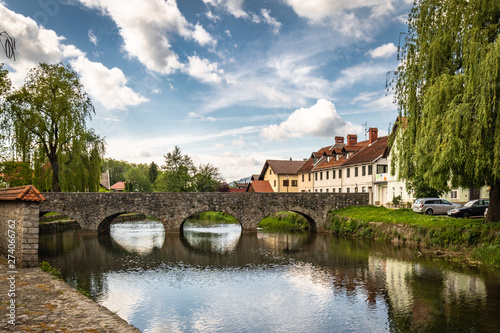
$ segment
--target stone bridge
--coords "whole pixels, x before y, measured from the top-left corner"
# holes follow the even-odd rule
[[[155,216],[163,223],[167,232],[180,232],[186,219],[197,213],[212,211],[228,213],[236,218],[240,222],[243,231],[256,231],[258,225],[262,219],[274,213],[284,211],[292,211],[302,215],[309,221],[311,231],[324,231],[328,223],[328,211],[354,205],[368,205],[370,196],[366,193],[42,193],[47,200],[40,202],[40,214],[48,212],[56,212],[66,216],[78,222],[84,231],[97,231],[101,233],[109,233],[110,225],[114,218],[124,213],[141,213]]]

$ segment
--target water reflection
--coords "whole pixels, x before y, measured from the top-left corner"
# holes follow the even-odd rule
[[[67,282],[76,288],[88,290],[93,298],[145,332],[212,332],[216,331],[331,332],[408,332],[493,332],[500,331],[500,321],[497,310],[500,305],[500,271],[458,265],[442,260],[432,260],[418,256],[415,250],[395,247],[385,244],[339,239],[329,235],[272,233],[242,234],[231,227],[222,227],[220,235],[211,230],[190,230],[183,236],[172,234],[162,234],[162,241],[154,240],[159,235],[152,231],[140,231],[137,239],[127,227],[112,236],[89,236],[78,233],[55,237],[41,238],[40,258],[61,269]]]
[[[165,238],[165,232],[163,224],[161,222],[152,220],[144,220],[146,221],[141,221],[117,223],[111,225],[110,232],[112,240],[119,246],[125,250],[143,255],[152,253],[155,248],[160,248],[163,246]]]
[[[205,227],[190,224],[183,228],[182,238],[186,243],[187,245],[200,252],[205,253],[224,254],[235,250],[241,235],[241,226],[238,224],[221,224]]]

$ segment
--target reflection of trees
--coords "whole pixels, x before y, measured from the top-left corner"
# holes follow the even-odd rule
[[[440,331],[494,331],[495,320],[481,320],[485,315],[495,319],[497,307],[490,305],[500,300],[500,288],[496,280],[498,276],[489,277],[487,283],[469,268],[460,268],[460,273],[443,261],[417,261],[414,251],[383,244],[348,240],[322,235],[265,233],[261,234],[241,234],[233,251],[214,252],[210,239],[207,243],[193,244],[180,234],[166,233],[163,246],[146,253],[130,252],[113,240],[110,235],[90,236],[80,233],[73,238],[66,236],[57,238],[61,243],[44,252],[40,259],[49,261],[53,266],[61,267],[64,275],[73,287],[91,291],[93,297],[99,296],[106,286],[106,275],[111,272],[126,271],[170,270],[175,267],[181,268],[187,265],[202,270],[209,268],[214,270],[237,269],[244,267],[249,270],[287,265],[286,272],[298,287],[305,280],[304,287],[317,287],[319,292],[329,292],[354,300],[364,297],[368,308],[387,308],[390,331]],[[62,254],[54,253],[61,248]]]

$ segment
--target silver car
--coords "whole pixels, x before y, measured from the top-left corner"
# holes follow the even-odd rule
[[[443,214],[447,214],[448,210],[456,208],[461,207],[460,205],[452,203],[447,200],[439,198],[420,198],[415,201],[412,208],[414,212],[421,213],[425,213],[426,215]]]

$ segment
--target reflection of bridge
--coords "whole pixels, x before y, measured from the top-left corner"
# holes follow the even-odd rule
[[[368,205],[368,193],[215,193],[42,193],[47,200],[40,202],[40,213],[55,212],[68,216],[78,222],[83,230],[104,233],[108,233],[110,225],[114,218],[124,213],[136,212],[156,216],[164,225],[166,231],[180,231],[185,220],[194,214],[207,211],[214,211],[227,213],[238,219],[244,231],[256,231],[259,223],[262,219],[274,213],[282,211],[292,211],[302,214],[309,222],[311,231],[324,231],[328,221],[328,211],[354,205]]]

